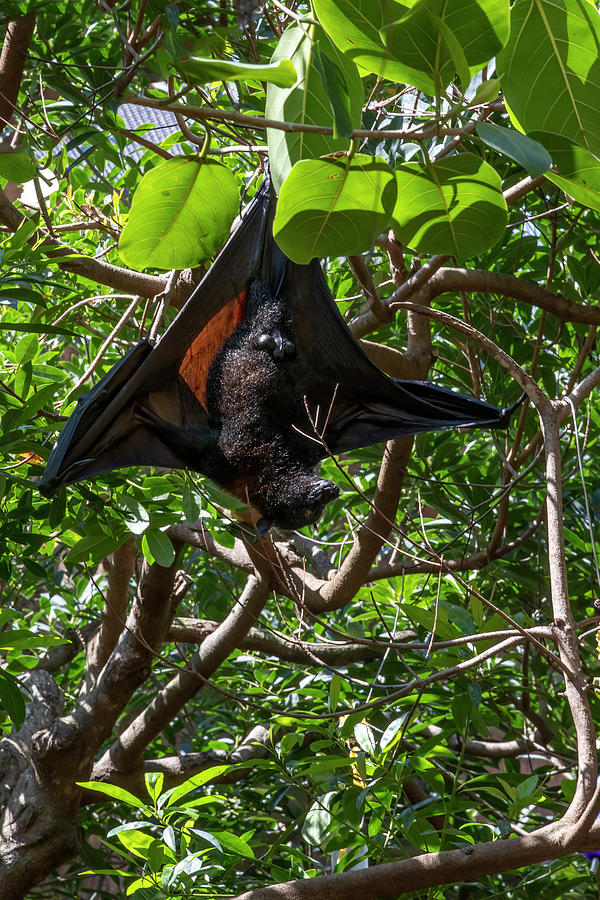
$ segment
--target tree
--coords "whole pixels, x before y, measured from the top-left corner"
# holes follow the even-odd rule
[[[328,0],[241,10],[242,25],[227,4],[128,0],[124,3],[8,0],[3,14],[0,65],[0,165],[2,497],[2,593],[0,894],[3,898],[115,896],[115,881],[135,896],[272,898],[539,896],[596,896],[580,851],[600,849],[596,719],[598,561],[598,358],[600,119],[597,101],[600,19],[591,0],[471,0],[465,3]],[[275,230],[283,249],[299,262],[326,256],[328,280],[352,331],[379,365],[395,377],[432,379],[504,406],[527,395],[507,432],[443,432],[327,460],[323,469],[342,489],[317,528],[252,540],[241,505],[190,472],[122,470],[42,499],[35,486],[59,429],[80,396],[144,334],[161,335],[225,239],[243,187],[250,197],[266,153],[280,197]],[[182,194],[176,213],[149,216],[144,203],[179,184]],[[202,246],[186,223],[189,215],[202,221],[210,238]],[[213,215],[210,200],[217,189],[230,197]]]

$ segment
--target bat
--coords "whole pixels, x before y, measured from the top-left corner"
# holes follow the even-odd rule
[[[187,468],[207,476],[258,511],[257,533],[264,535],[273,524],[288,530],[315,523],[326,504],[338,495],[338,487],[315,472],[318,462],[328,456],[415,433],[461,426],[506,427],[516,405],[504,410],[428,382],[388,378],[368,357],[345,324],[328,287],[318,258],[307,265],[296,265],[283,254],[271,234],[276,201],[267,176],[213,264],[158,343],[140,340],[78,404],[59,436],[38,486],[41,493],[51,497],[60,487],[120,468],[136,465]]]

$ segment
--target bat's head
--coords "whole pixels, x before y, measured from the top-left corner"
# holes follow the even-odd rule
[[[263,505],[264,516],[260,519],[256,526],[259,537],[263,537],[272,525],[285,530],[293,530],[316,523],[321,515],[326,504],[339,495],[339,487],[332,482],[310,476],[296,478],[292,476],[285,489],[273,501]]]

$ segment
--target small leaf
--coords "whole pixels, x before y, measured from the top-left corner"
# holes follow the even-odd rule
[[[477,122],[476,131],[479,137],[490,147],[502,153],[520,164],[532,177],[536,177],[547,171],[552,163],[552,158],[544,146],[540,143],[514,129],[502,127],[486,122]]]
[[[142,550],[147,561],[151,564],[155,562],[161,567],[168,568],[172,565],[175,559],[175,550],[169,537],[164,533],[158,530],[148,529],[144,534],[142,541]]]
[[[396,739],[400,735],[403,725],[407,718],[403,715],[392,721],[386,728],[380,740],[380,747],[382,751],[386,751],[392,747],[397,742]]]
[[[338,673],[334,673],[331,679],[329,690],[329,707],[333,712],[337,708],[339,699],[342,681],[341,677]]]
[[[228,850],[247,858],[254,859],[254,854],[249,844],[242,838],[230,832],[222,831],[216,831],[213,836]]]
[[[319,846],[326,840],[329,835],[329,829],[332,821],[331,806],[334,798],[337,792],[333,791],[324,795],[312,805],[307,814],[302,827],[302,836],[308,843],[314,846]]]
[[[284,88],[291,87],[295,82],[297,77],[293,62],[287,59],[282,59],[275,63],[260,65],[239,62],[231,60],[223,60],[195,57],[191,57],[180,60],[177,65],[187,78],[198,83],[220,80],[227,81],[241,81],[245,82],[249,80],[264,81]]]
[[[274,237],[281,248],[294,262],[306,264],[315,257],[357,254],[369,248],[377,236],[388,225],[396,197],[394,173],[383,159],[357,154],[353,158],[310,160],[297,162],[282,187],[273,227]]]
[[[147,805],[135,795],[124,789],[108,783],[93,781],[84,781],[75,783],[83,788],[95,791],[122,802],[129,806],[140,809],[147,809]]]
[[[120,494],[117,499],[117,507],[124,512],[125,523],[130,531],[135,534],[142,534],[147,528],[150,522],[150,518],[148,512],[136,498],[129,494]]]
[[[364,722],[359,722],[354,729],[354,736],[360,748],[371,756],[375,756],[375,742],[372,730],[368,724]]]
[[[4,709],[14,725],[15,729],[19,729],[23,724],[25,717],[26,710],[25,703],[25,698],[19,687],[16,679],[9,673],[0,668],[0,707]]]
[[[21,365],[34,359],[38,354],[40,350],[40,343],[37,334],[28,334],[19,340],[14,350],[15,361]]]
[[[196,266],[213,256],[228,236],[231,224],[238,210],[239,194],[235,177],[229,168],[213,160],[199,160],[192,158],[175,158],[155,167],[145,174],[135,193],[129,218],[119,241],[119,253],[125,264],[138,269],[153,267],[167,269],[179,269]]]
[[[150,835],[138,829],[130,829],[132,830],[121,831],[116,835],[121,844],[131,853],[143,859],[148,859],[150,848],[156,839]]]
[[[155,801],[161,793],[162,791],[164,780],[164,773],[160,772],[151,772],[145,774],[145,783],[147,791],[152,800]]]
[[[226,772],[232,768],[230,765],[219,765],[204,770],[168,792],[168,801],[165,806],[171,806],[187,794],[196,788],[205,784],[214,778]]]
[[[12,182],[21,184],[31,180],[35,176],[37,168],[36,161],[24,151],[16,150],[18,151],[0,151],[0,177],[8,180]]]
[[[198,495],[191,485],[186,481],[184,484],[183,490],[182,507],[185,518],[188,523],[192,523],[198,520],[201,511],[201,507]]]

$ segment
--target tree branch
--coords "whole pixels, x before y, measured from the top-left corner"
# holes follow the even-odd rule
[[[173,717],[203,686],[205,682],[240,642],[250,629],[260,614],[268,595],[268,583],[260,576],[250,575],[244,590],[225,619],[216,630],[207,636],[199,650],[188,663],[154,698],[143,713],[132,722],[109,749],[100,764],[113,767],[121,771],[127,771],[136,767],[143,751],[148,744],[169,722]]]
[[[87,663],[85,680],[82,689],[82,695],[87,694],[92,688],[98,675],[115,647],[123,628],[127,612],[129,583],[133,574],[137,552],[135,540],[131,536],[127,541],[113,552],[108,560],[108,584],[105,603],[103,608],[100,627],[86,648]]]
[[[305,642],[275,631],[269,632],[252,627],[238,645],[239,649],[258,651],[282,660],[309,666],[316,665],[315,658],[320,662],[336,667],[373,659],[385,655],[390,646],[382,642],[362,645],[351,642]],[[219,623],[212,621],[187,618],[176,618],[169,631],[168,639],[176,642],[200,644],[219,627]],[[397,642],[402,639],[396,634],[393,641]],[[406,632],[407,639],[411,632]]]
[[[16,19],[8,24],[0,56],[0,131],[11,121],[16,107],[28,49],[33,33],[35,25],[35,14],[31,12],[24,16]]]

